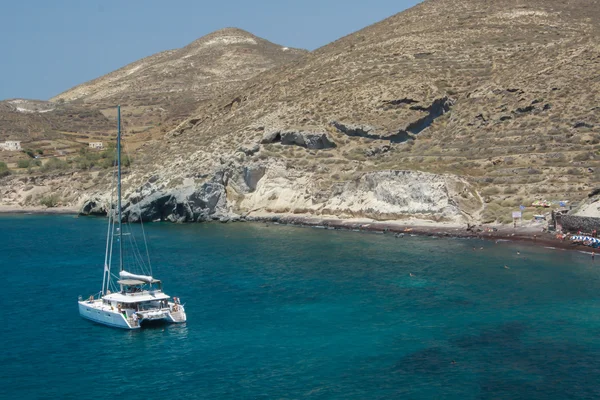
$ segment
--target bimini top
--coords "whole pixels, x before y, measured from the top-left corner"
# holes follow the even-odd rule
[[[137,303],[149,301],[162,300],[167,300],[171,297],[164,293],[159,291],[154,292],[142,291],[144,292],[130,293],[113,293],[103,296],[103,299],[108,300],[116,301],[124,303]]]
[[[121,280],[117,281],[118,284],[127,286],[131,286],[142,285],[146,283],[146,282],[139,280],[127,279],[123,279],[125,280]]]

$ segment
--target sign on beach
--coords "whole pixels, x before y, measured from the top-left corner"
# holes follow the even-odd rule
[[[514,219],[518,218],[522,218],[522,212],[520,211],[513,211],[512,214],[512,218]]]

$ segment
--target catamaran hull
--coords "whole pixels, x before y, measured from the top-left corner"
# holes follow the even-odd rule
[[[132,330],[135,329],[140,329],[142,324],[146,322],[153,322],[172,323],[177,324],[186,322],[186,313],[181,305],[179,312],[166,312],[155,315],[148,313],[146,318],[139,319],[127,318],[121,313],[105,308],[101,306],[101,300],[95,300],[94,302],[84,301],[79,301],[79,312],[82,317],[97,323],[113,327]]]
[[[118,312],[116,312],[109,310],[104,310],[91,306],[94,304],[84,301],[79,303],[79,312],[82,317],[97,323],[113,327],[125,329],[139,329],[141,325],[134,326],[130,325],[123,315]]]

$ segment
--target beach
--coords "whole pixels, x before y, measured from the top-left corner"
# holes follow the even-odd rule
[[[54,207],[50,208],[46,207],[25,207],[9,205],[0,205],[0,214],[78,214],[79,208],[74,206]]]
[[[328,229],[380,233],[446,237],[477,238],[495,241],[504,241],[517,242],[560,249],[579,250],[592,250],[588,247],[574,244],[567,240],[556,239],[556,233],[548,232],[543,228],[547,224],[530,222],[514,227],[512,225],[490,224],[471,225],[418,219],[379,221],[361,218],[355,218],[345,219],[332,216],[321,217],[308,215],[286,214],[272,214],[264,213],[251,213],[238,221],[270,223]],[[56,207],[51,208],[43,207],[25,207],[0,205],[0,214],[71,214],[76,216],[79,212],[79,208],[74,206]]]
[[[586,246],[576,245],[567,240],[556,239],[556,233],[545,230],[545,223],[528,223],[515,227],[511,225],[491,224],[472,225],[439,222],[423,220],[375,221],[366,219],[341,219],[333,217],[321,218],[308,216],[278,215],[261,214],[256,216],[249,216],[247,220],[269,223],[274,223],[330,229],[369,232],[396,235],[400,234],[426,236],[472,238],[484,239],[494,241],[516,242],[559,249],[580,250],[591,249]]]

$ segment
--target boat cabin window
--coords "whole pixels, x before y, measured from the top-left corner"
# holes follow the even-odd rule
[[[127,286],[126,288],[126,292],[129,293],[138,293],[143,291],[143,285],[135,285],[131,286]]]
[[[162,291],[162,282],[159,280],[152,280],[152,282],[146,282],[141,280],[126,279],[118,281],[121,286],[121,294],[133,294],[140,293],[144,291]]]

